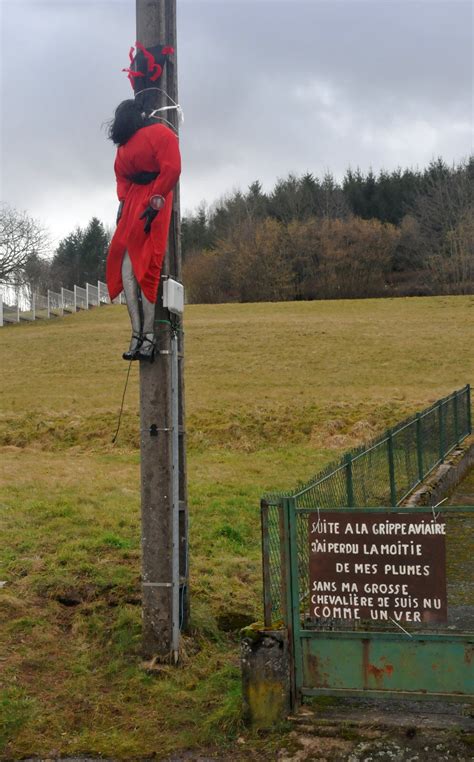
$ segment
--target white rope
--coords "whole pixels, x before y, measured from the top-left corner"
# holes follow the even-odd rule
[[[156,118],[163,118],[161,117],[155,117],[155,114],[161,112],[171,110],[176,110],[178,114],[179,123],[184,125],[184,115],[182,107],[177,103],[173,99],[167,92],[162,89],[158,87],[148,87],[135,94],[135,97],[140,94],[144,92],[152,90],[157,91],[165,95],[165,97],[174,105],[162,107],[158,109],[153,110],[149,115],[149,117]],[[163,119],[169,124],[168,120]]]

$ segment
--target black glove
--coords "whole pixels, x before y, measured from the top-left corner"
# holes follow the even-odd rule
[[[145,234],[149,234],[151,229],[151,225],[158,213],[158,211],[154,209],[150,206],[148,206],[140,216],[139,219],[145,219],[146,221],[144,226],[144,230]]]
[[[118,225],[120,218],[121,218],[124,204],[124,200],[119,203],[119,206],[117,211],[116,224]]]

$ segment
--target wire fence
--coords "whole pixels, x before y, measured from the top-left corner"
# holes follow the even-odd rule
[[[76,307],[75,296],[74,291],[69,290],[61,287],[61,295],[63,303],[63,311],[72,312],[76,312]]]
[[[61,294],[48,290],[48,317],[55,316],[62,316],[64,313],[63,300]]]
[[[109,304],[110,302],[110,298],[108,292],[108,290],[106,284],[105,284],[100,281],[98,281],[98,294],[99,304]]]
[[[312,509],[322,508],[398,506],[427,475],[464,439],[471,433],[471,411],[470,386],[466,385],[417,414],[395,426],[367,444],[344,454],[338,462],[330,464],[307,483],[290,492],[264,495],[261,502],[264,611],[266,627],[282,618],[282,588],[287,583],[283,578],[285,544],[283,534],[283,500],[294,497],[296,507]],[[301,579],[306,573],[307,559],[301,557]],[[306,528],[302,528],[302,548],[307,546]]]
[[[100,302],[99,301],[99,292],[98,287],[87,283],[86,286],[86,296],[88,308],[90,306],[99,306]]]
[[[49,289],[46,295],[33,292],[28,284],[17,285],[9,283],[0,283],[0,327],[8,324],[62,316],[98,306],[111,303],[106,284],[98,280],[97,285],[88,283],[83,287],[76,285],[72,289],[61,288],[60,293]],[[125,296],[123,292],[114,301],[114,303],[125,304]]]

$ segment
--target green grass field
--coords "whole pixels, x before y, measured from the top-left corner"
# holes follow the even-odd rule
[[[282,740],[280,735],[253,736],[241,726],[237,624],[261,617],[261,569],[258,501],[261,494],[305,481],[343,450],[368,439],[391,424],[474,379],[474,296],[412,299],[237,305],[189,306],[186,313],[186,394],[189,468],[192,631],[183,641],[183,666],[146,671],[140,657],[138,369],[134,364],[118,444],[111,446],[127,367],[120,357],[128,342],[128,320],[124,306],[102,308],[61,319],[1,328],[0,440],[2,461],[0,581],[0,659],[2,690],[0,701],[0,744],[5,758],[101,755],[121,758],[163,756],[186,749],[226,750],[231,759],[267,758]]]

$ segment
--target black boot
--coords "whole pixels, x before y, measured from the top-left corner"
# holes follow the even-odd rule
[[[139,351],[143,341],[143,336],[138,334],[132,333],[132,337],[130,343],[129,349],[122,355],[123,359],[127,361],[135,360],[139,360]]]
[[[137,353],[137,359],[146,361],[153,362],[155,355],[159,352],[156,348],[156,344],[154,334],[150,333],[145,333],[142,338],[142,342]]]

